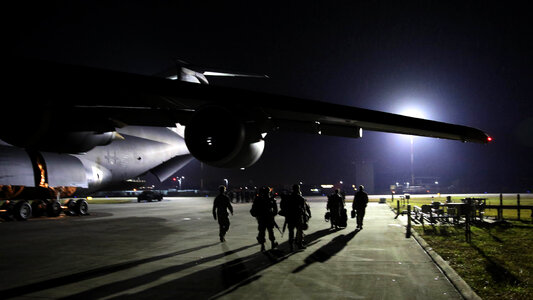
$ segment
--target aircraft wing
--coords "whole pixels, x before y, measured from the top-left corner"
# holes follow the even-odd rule
[[[206,107],[221,107],[236,112],[233,117],[242,118],[242,122],[254,122],[261,133],[279,130],[288,130],[326,135],[357,138],[361,136],[361,130],[379,131],[457,140],[465,142],[488,143],[492,139],[481,130],[471,127],[415,118],[360,108],[292,97],[238,89],[196,84],[142,75],[38,61],[20,60],[12,60],[4,70],[4,74],[9,74],[4,95],[12,95],[4,101],[5,105],[12,113],[3,122],[12,122],[10,126],[31,126],[24,123],[23,118],[39,118],[44,112],[48,112],[49,119],[60,118],[63,124],[70,124],[69,130],[78,131],[89,130],[104,132],[114,128],[129,125],[156,126],[174,126],[177,122],[186,126],[196,113]]]

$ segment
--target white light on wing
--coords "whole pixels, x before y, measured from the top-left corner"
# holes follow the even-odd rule
[[[207,76],[222,76],[233,77],[238,76],[238,75],[230,73],[217,72],[207,71],[203,73],[203,74]]]
[[[420,118],[422,119],[426,118],[425,114],[420,110],[415,108],[408,108],[406,109],[400,113],[402,115],[416,118]]]

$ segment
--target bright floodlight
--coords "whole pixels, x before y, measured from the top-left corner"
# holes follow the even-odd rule
[[[421,110],[414,108],[408,108],[404,110],[399,114],[411,117],[419,118],[424,119],[426,118],[426,116]]]
[[[424,119],[427,117],[426,116],[422,111],[418,109],[413,107],[410,107],[405,109],[399,114],[403,115],[416,118]],[[412,135],[408,135],[410,138],[410,166],[411,180],[410,184],[413,185],[415,184],[414,173],[414,140]]]

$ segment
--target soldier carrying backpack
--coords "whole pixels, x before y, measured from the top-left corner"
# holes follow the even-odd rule
[[[257,240],[261,245],[261,251],[265,251],[265,236],[267,229],[268,231],[269,239],[271,243],[272,248],[276,248],[278,244],[275,240],[274,231],[274,227],[276,226],[274,217],[277,215],[278,211],[276,200],[270,195],[270,189],[265,186],[260,189],[258,194],[254,200],[252,207],[250,211],[251,215],[257,219],[258,225],[258,233]]]
[[[293,192],[289,195],[283,196],[280,205],[281,211],[285,217],[285,222],[288,226],[290,251],[294,251],[294,242],[296,246],[301,249],[305,249],[303,237],[304,236],[303,231],[308,228],[308,221],[311,217],[311,212],[306,200],[302,197],[299,184],[295,184],[293,187]],[[296,229],[296,239],[294,232]]]
[[[331,228],[337,229],[341,227],[347,227],[346,221],[347,221],[345,206],[343,198],[340,193],[340,189],[336,189],[334,193],[328,196],[327,207],[326,207],[330,212]]]

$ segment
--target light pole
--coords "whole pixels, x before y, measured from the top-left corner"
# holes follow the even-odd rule
[[[411,185],[413,185],[413,187],[415,183],[414,180],[414,141],[413,136],[410,136],[410,146],[411,144],[410,153],[411,171]]]
[[[412,107],[405,107],[401,113],[400,114],[407,116],[416,118],[420,119],[424,119],[426,118],[426,114],[417,107],[416,107],[410,106]],[[411,179],[410,183],[413,187],[415,183],[414,180],[414,138],[411,134],[410,137],[410,153],[411,175]]]
[[[183,189],[182,188],[182,180],[186,178],[184,176],[180,176],[182,177],[179,177],[177,181],[178,181],[179,185],[179,190]]]

